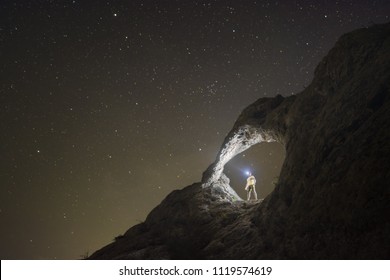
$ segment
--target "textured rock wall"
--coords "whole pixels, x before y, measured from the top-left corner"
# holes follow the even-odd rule
[[[389,243],[390,185],[388,163],[390,156],[390,109],[389,105],[390,71],[390,39],[389,24],[381,26],[359,30],[343,36],[316,69],[315,77],[311,85],[284,108],[285,115],[282,120],[277,120],[278,126],[271,127],[280,131],[286,147],[286,158],[281,171],[277,188],[259,208],[254,219],[258,228],[266,228],[267,232],[258,241],[256,258],[390,258]],[[240,117],[244,126],[247,116]],[[257,123],[270,124],[262,119]]]

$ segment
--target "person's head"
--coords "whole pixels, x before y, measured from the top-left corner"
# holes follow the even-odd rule
[[[252,174],[249,170],[247,173],[248,176],[252,176]]]

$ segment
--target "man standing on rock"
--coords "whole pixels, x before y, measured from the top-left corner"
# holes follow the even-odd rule
[[[255,188],[256,180],[254,176],[253,176],[251,172],[248,172],[249,177],[247,179],[247,183],[245,189],[247,192],[247,199],[249,202],[251,195],[252,191],[253,192],[255,200],[257,200],[257,194]]]

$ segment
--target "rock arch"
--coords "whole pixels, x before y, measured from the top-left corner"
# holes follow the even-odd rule
[[[288,114],[291,104],[295,101],[295,96],[285,98],[279,95],[273,98],[261,98],[243,111],[231,130],[226,137],[214,163],[211,164],[203,174],[202,181],[202,186],[206,188],[211,186],[221,178],[225,164],[237,155],[254,145],[263,142],[277,142],[285,144],[287,139],[287,129],[290,122]]]

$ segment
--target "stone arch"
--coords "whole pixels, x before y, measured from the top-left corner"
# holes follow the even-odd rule
[[[234,126],[225,139],[216,159],[203,174],[202,183],[202,187],[210,187],[220,179],[223,173],[224,165],[238,154],[248,149],[254,145],[263,142],[278,142],[284,145],[287,140],[287,129],[289,122],[288,113],[291,105],[295,99],[295,96],[285,98],[280,95],[273,98],[262,98],[257,101],[248,107],[242,112]]]

